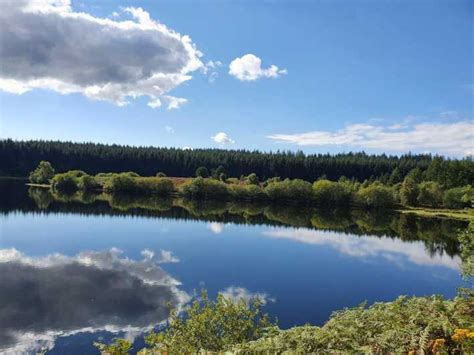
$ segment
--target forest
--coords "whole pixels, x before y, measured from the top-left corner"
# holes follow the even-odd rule
[[[318,179],[325,178],[335,181],[343,177],[361,182],[365,180],[396,184],[400,182],[414,169],[418,169],[423,175],[424,180],[436,182],[446,188],[470,185],[474,184],[474,164],[472,157],[458,160],[424,154],[408,154],[400,156],[378,155],[370,155],[363,152],[356,153],[326,154],[305,154],[301,152],[265,152],[242,150],[202,149],[187,150],[176,148],[139,147],[90,143],[79,143],[35,140],[29,141],[6,140],[0,140],[0,176],[27,176],[42,160],[49,161],[58,173],[78,169],[93,175],[103,172],[116,172],[132,171],[142,176],[155,176],[159,171],[168,176],[183,177],[194,176],[197,169],[204,166],[211,174],[217,170],[229,177],[238,177],[255,173],[262,181],[272,177],[301,179],[312,182]]]

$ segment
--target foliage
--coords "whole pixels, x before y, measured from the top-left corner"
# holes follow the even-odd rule
[[[229,194],[227,185],[224,182],[218,181],[208,178],[197,177],[197,178],[188,181],[182,185],[181,184],[180,190],[184,196],[190,197],[205,198],[226,198]]]
[[[389,207],[394,205],[395,201],[394,202],[393,192],[390,187],[384,186],[379,183],[374,183],[357,191],[356,197],[356,201],[360,204],[366,207],[372,208]]]
[[[348,187],[344,182],[334,182],[324,179],[316,181],[313,185],[314,197],[317,203],[322,204],[331,204],[336,205],[349,204],[351,201],[351,192]]]
[[[260,200],[265,199],[266,196],[263,191],[261,187],[256,185],[251,184],[251,185],[234,184],[229,186],[229,190],[230,194],[234,199],[239,200]]]
[[[461,246],[460,256],[462,261],[461,266],[463,275],[466,279],[471,280],[474,276],[474,222],[471,222],[468,228],[464,231],[460,233],[459,238]]]
[[[77,188],[82,191],[92,191],[101,189],[101,185],[96,181],[95,177],[88,175],[83,175],[77,179]]]
[[[29,181],[33,183],[40,184],[45,184],[49,183],[49,180],[53,178],[55,173],[55,172],[50,162],[46,161],[40,161],[40,162],[36,168],[29,174]]]
[[[255,185],[259,185],[259,181],[258,177],[255,173],[251,173],[244,179],[250,184]]]
[[[416,206],[417,204],[417,200],[419,192],[418,190],[418,186],[416,180],[411,176],[407,176],[404,180],[402,184],[399,192],[400,200],[403,205],[410,206]]]
[[[449,189],[444,192],[443,199],[443,205],[448,208],[458,209],[461,208],[468,207],[472,205],[474,200],[474,188],[470,186],[463,187],[458,187]]]
[[[313,197],[313,193],[312,186],[309,182],[299,179],[289,180],[291,179],[285,179],[284,181],[278,182],[273,182],[267,185],[264,189],[264,191],[269,198],[273,200],[290,201],[310,201]]]
[[[200,177],[205,178],[209,177],[209,172],[207,168],[202,166],[198,168],[197,167],[195,174],[196,177]]]
[[[75,192],[78,188],[78,178],[82,176],[81,174],[79,177],[77,171],[71,171],[69,172],[57,174],[53,177],[52,181],[52,185],[53,189],[64,192]]]
[[[116,338],[112,344],[105,344],[97,342],[94,343],[94,346],[102,353],[100,354],[109,355],[125,355],[129,353],[132,349],[132,345],[129,341],[124,339]]]
[[[252,173],[256,173],[262,181],[274,176],[293,179],[298,178],[313,182],[324,174],[326,178],[335,181],[344,176],[361,182],[367,179],[379,179],[383,176],[389,175],[401,180],[414,168],[418,168],[423,174],[426,181],[435,181],[445,188],[474,184],[474,163],[471,159],[453,160],[427,155],[415,155],[409,154],[400,156],[370,155],[363,153],[352,153],[331,155],[327,154],[306,155],[301,152],[288,152],[264,153],[256,151],[234,150],[204,149],[185,150],[173,148],[133,147],[128,146],[45,141],[15,141],[9,139],[0,141],[0,174],[11,176],[25,176],[42,160],[50,161],[57,171],[65,171],[76,168],[85,170],[94,175],[103,171],[120,172],[132,170],[144,176],[153,176],[158,171],[166,171],[168,176],[192,176],[198,167],[224,167],[228,176],[238,177]]]
[[[374,304],[368,308],[363,305],[333,313],[329,321],[321,327],[308,326],[298,327],[280,331],[277,335],[263,337],[259,340],[238,346],[232,350],[239,352],[266,352],[279,353],[285,351],[292,351],[306,353],[323,351],[327,353],[370,353],[374,354],[403,353],[411,352],[420,354],[431,352],[443,343],[449,349],[459,349],[459,344],[451,341],[451,336],[456,334],[456,329],[463,328],[468,328],[472,330],[474,304],[472,299],[457,297],[453,300],[445,300],[440,296],[422,297],[406,297],[402,296],[391,302]],[[474,348],[466,342],[461,350],[466,353],[473,352]],[[436,341],[436,339],[444,339],[444,341]]]
[[[438,183],[431,181],[426,181],[428,182],[423,182],[419,184],[418,188],[419,192],[417,198],[418,205],[422,206],[433,207],[438,207],[442,205],[443,201],[443,191]]]
[[[190,307],[182,315],[173,309],[166,327],[162,332],[152,332],[145,338],[152,351],[179,353],[196,353],[202,350],[207,351],[218,351],[230,349],[232,346],[257,339],[264,335],[267,328],[273,325],[269,320],[267,315],[261,311],[262,304],[257,297],[247,303],[242,299],[237,302],[218,294],[216,301],[209,300],[207,293],[203,291],[200,299],[194,301]]]
[[[108,179],[105,183],[104,187],[105,191],[113,193],[138,194],[170,195],[174,190],[174,184],[170,179],[163,177],[135,177],[129,173],[123,173],[121,174],[117,174]]]

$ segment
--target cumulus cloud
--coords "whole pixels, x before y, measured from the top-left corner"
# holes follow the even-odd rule
[[[388,127],[369,124],[351,124],[340,130],[334,132],[326,131],[315,131],[297,134],[274,134],[266,137],[278,142],[303,146],[347,146],[365,149],[374,149],[392,152],[429,152],[457,156],[474,155],[474,121],[462,121],[453,123],[426,123],[393,125]]]
[[[381,257],[386,259],[399,265],[403,265],[409,262],[419,265],[426,265],[441,266],[455,270],[459,270],[460,260],[458,256],[452,257],[445,255],[430,255],[421,241],[413,242],[406,242],[399,239],[394,239],[386,237],[379,237],[344,235],[332,232],[311,230],[303,228],[299,229],[281,228],[273,228],[262,233],[266,236],[276,238],[289,239],[304,243],[316,245],[326,245],[331,247],[346,255],[363,258],[374,257]]]
[[[171,277],[152,260],[153,252],[149,250],[143,250],[144,259],[136,261],[123,257],[120,250],[114,248],[101,252],[86,251],[72,257],[60,254],[53,254],[42,257],[29,257],[15,249],[0,249],[0,282],[2,289],[0,296],[0,352],[13,353],[23,353],[52,347],[56,338],[82,332],[94,332],[100,330],[115,332],[125,331],[136,334],[147,330],[168,317],[168,302],[179,308],[190,299],[187,294],[177,289],[178,282]]]
[[[279,69],[277,65],[272,65],[266,69],[262,68],[262,62],[260,58],[252,54],[247,54],[239,58],[236,58],[230,63],[229,68],[229,74],[233,76],[242,81],[254,81],[261,78],[277,78],[282,75],[287,73],[287,69]]]
[[[8,92],[20,94],[33,89],[49,89],[63,94],[80,93],[92,99],[109,101],[119,105],[127,105],[131,99],[142,96],[149,97],[149,107],[156,108],[166,105],[168,109],[177,109],[187,100],[167,94],[181,84],[191,79],[191,73],[202,68],[201,55],[189,36],[179,34],[166,26],[153,20],[147,12],[140,8],[127,7],[121,10],[133,19],[120,21],[114,15],[113,19],[95,17],[87,13],[75,12],[72,8],[70,0],[4,0],[0,14],[0,62],[0,89]]]
[[[165,126],[165,128],[166,132],[171,134],[175,133],[175,131],[173,127],[169,126]]]
[[[224,229],[225,225],[222,223],[214,222],[212,222],[208,224],[208,229],[210,230],[215,234],[221,234]]]
[[[214,136],[211,137],[215,142],[220,144],[223,145],[230,144],[234,144],[235,142],[234,140],[229,137],[227,133],[223,132],[219,132]]]
[[[180,261],[171,251],[163,250],[161,250],[160,253],[160,258],[158,262],[161,263],[176,263]]]
[[[230,286],[223,290],[218,292],[227,298],[235,302],[240,302],[238,301],[244,300],[248,304],[251,300],[258,299],[264,305],[269,302],[275,302],[275,299],[270,297],[265,293],[259,292],[252,292],[247,289],[243,287]]]

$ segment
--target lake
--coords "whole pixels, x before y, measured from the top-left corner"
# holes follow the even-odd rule
[[[32,352],[48,349],[50,353],[84,354],[97,352],[92,343],[97,340],[108,341],[117,336],[135,340],[135,351],[143,345],[143,334],[167,319],[167,304],[182,308],[205,287],[212,298],[219,292],[234,298],[260,297],[265,303],[265,309],[285,328],[306,323],[322,324],[333,311],[366,302],[389,301],[402,294],[418,296],[436,294],[452,297],[461,284],[459,250],[456,234],[467,223],[451,220],[419,218],[387,211],[336,210],[328,208],[321,210],[292,206],[273,206],[227,203],[121,198],[106,196],[53,196],[46,190],[28,188],[23,180],[1,180],[0,185],[0,327],[0,352]]]

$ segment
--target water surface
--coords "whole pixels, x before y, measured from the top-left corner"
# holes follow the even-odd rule
[[[373,212],[329,209],[319,210],[290,206],[282,207],[229,203],[199,203],[183,200],[161,200],[118,198],[107,196],[54,196],[44,190],[27,189],[23,181],[2,181],[0,185],[1,200],[0,209],[0,316],[0,351],[35,351],[46,348],[52,353],[84,354],[96,352],[92,342],[122,336],[135,340],[135,350],[143,345],[142,334],[166,319],[168,302],[182,308],[204,287],[214,297],[219,291],[233,298],[259,296],[265,301],[265,310],[278,318],[280,326],[285,328],[306,323],[322,324],[333,311],[365,302],[389,301],[401,294],[417,296],[435,294],[453,297],[460,282],[457,231],[465,226],[464,222],[436,219],[424,219],[383,211]]]

